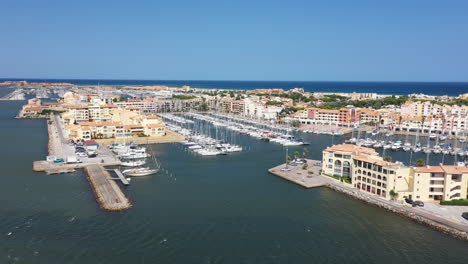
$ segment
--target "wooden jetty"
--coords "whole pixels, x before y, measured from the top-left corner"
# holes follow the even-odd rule
[[[103,166],[99,165],[90,165],[85,167],[85,170],[88,176],[88,179],[95,194],[98,202],[103,209],[111,211],[116,211],[128,209],[132,207],[131,203],[114,180],[113,180],[109,173]]]

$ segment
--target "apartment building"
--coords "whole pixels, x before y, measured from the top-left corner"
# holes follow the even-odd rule
[[[349,177],[353,187],[371,194],[387,199],[395,198],[401,200],[406,197],[414,200],[429,201],[447,200],[458,199],[467,197],[468,179],[468,168],[463,166],[449,166],[445,165],[421,167],[409,167],[397,162],[388,162],[383,160],[376,151],[370,148],[347,144],[333,146],[323,150],[322,163],[322,173],[330,175]],[[398,194],[397,198],[390,195],[392,191]]]
[[[248,116],[252,118],[267,120],[276,120],[278,115],[283,109],[283,107],[279,106],[267,105],[263,103],[246,99],[244,101],[244,115]]]
[[[173,112],[184,112],[189,111],[195,109],[199,109],[203,101],[201,98],[197,98],[184,100],[178,99],[170,99],[148,98],[143,99],[129,99],[128,101],[116,102],[115,104],[120,107],[136,107],[147,113]]]
[[[339,126],[351,126],[359,122],[360,118],[360,110],[356,108],[350,107],[335,110],[333,109],[307,108],[303,110],[298,111],[294,116],[294,118],[298,119],[301,123],[306,124],[330,125]]]
[[[459,166],[454,166],[440,165],[438,166],[434,166],[418,167],[414,168],[415,172],[414,181],[414,190],[413,199],[428,201],[429,200],[448,200],[466,198],[467,196],[468,168]]]

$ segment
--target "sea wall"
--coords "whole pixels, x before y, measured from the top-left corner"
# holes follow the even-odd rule
[[[418,223],[423,224],[432,228],[439,231],[449,234],[459,239],[463,240],[468,241],[468,233],[459,230],[437,222],[432,220],[425,217],[420,216],[406,210],[398,208],[382,202],[375,200],[363,195],[358,192],[343,188],[335,184],[327,184],[326,187],[334,190],[348,195],[356,199],[367,203],[387,210],[397,214],[401,216],[406,217]]]

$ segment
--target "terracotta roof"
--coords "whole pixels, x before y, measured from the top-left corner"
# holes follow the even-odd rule
[[[162,124],[158,123],[153,123],[155,124],[147,124],[146,127],[149,128],[155,128],[166,127]]]
[[[414,167],[415,172],[420,173],[438,173],[457,174],[464,174],[468,173],[468,168],[466,167],[461,166],[445,165],[440,165],[436,166]]]
[[[363,155],[359,155],[357,156],[353,156],[353,159],[362,161],[378,165],[385,167],[392,167],[397,166],[399,167],[404,166],[396,163],[384,161],[382,158],[374,156]]]
[[[378,154],[375,150],[371,148],[363,147],[351,144],[341,144],[339,145],[335,145],[324,150],[324,151],[333,152],[346,152],[361,153],[373,155],[378,155]]]
[[[40,111],[43,109],[40,107],[27,107],[23,110],[28,111]]]

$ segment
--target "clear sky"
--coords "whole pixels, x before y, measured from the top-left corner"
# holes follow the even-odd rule
[[[225,80],[368,81],[468,81],[468,1],[464,0],[357,0],[289,1],[259,0],[205,1],[201,0],[185,1],[174,0],[160,1],[124,1],[82,0],[76,1],[0,0],[0,78],[55,78],[122,79]]]

